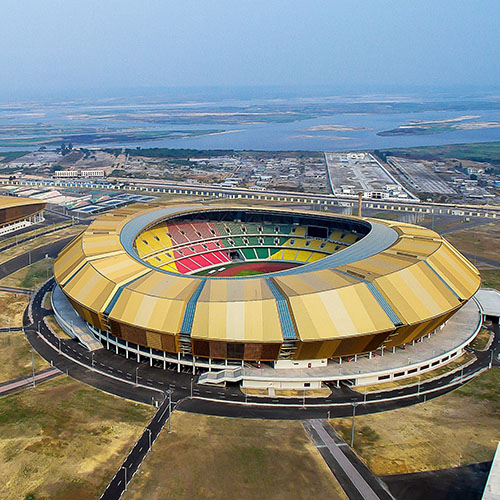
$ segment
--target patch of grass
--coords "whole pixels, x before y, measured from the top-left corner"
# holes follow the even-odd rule
[[[31,241],[13,247],[0,253],[0,263],[5,262],[17,256],[34,249],[64,238],[70,236],[75,236],[84,230],[87,226],[79,225],[74,225],[60,230],[55,233],[38,237]]]
[[[444,159],[453,158],[472,161],[489,162],[496,164],[500,164],[500,141],[490,142],[433,146],[426,146],[410,148],[385,150],[384,152],[389,154],[400,155],[411,158],[432,159]]]
[[[500,240],[500,225],[497,223],[490,223],[450,233],[445,236],[448,241],[460,251],[476,257],[478,261],[483,257],[500,263],[498,252],[498,247]]]
[[[11,331],[0,334],[0,351],[2,358],[0,365],[0,382],[3,382],[31,374],[32,368],[32,357],[30,352],[31,346],[22,331],[15,332]],[[28,297],[24,295],[17,295],[9,293],[0,293],[0,324],[6,328],[10,325],[11,328],[22,326],[22,315],[28,303]],[[38,371],[49,366],[36,352],[33,356],[35,371]]]
[[[54,316],[55,315],[49,315],[44,318],[46,323],[55,334],[57,336],[63,339],[70,339],[73,338],[64,332],[64,331],[57,322]]]
[[[482,287],[488,288],[492,288],[500,290],[500,269],[494,269],[492,270],[482,270],[480,271],[482,283]]]
[[[141,467],[141,473],[135,475],[123,497],[124,500],[141,499],[184,500],[197,498],[212,499],[230,499],[247,500],[266,497],[279,500],[321,498],[345,499],[346,497],[317,450],[307,436],[299,421],[273,421],[214,417],[177,412],[173,414],[172,433],[162,432]]]
[[[492,335],[492,331],[491,333],[487,328],[481,328],[480,332],[478,334],[475,338],[471,345],[474,349],[479,350],[484,350],[487,346]]]
[[[36,288],[45,281],[49,278],[53,271],[53,259],[48,258],[40,261],[30,266],[29,267],[25,277],[24,278],[21,283],[21,287],[30,289],[32,288]]]
[[[31,231],[26,232],[21,235],[8,237],[0,238],[0,248],[13,244],[21,240],[32,237],[36,237],[41,234],[47,231],[57,228],[66,226],[68,227],[72,226],[67,221],[56,224],[50,225],[43,225]],[[57,235],[57,231],[54,235],[53,236]]]
[[[500,437],[500,427],[497,422],[500,409],[500,368],[494,367],[457,390],[423,404],[386,412],[356,416],[355,435],[355,449],[374,473],[379,475],[408,473],[452,467],[469,463],[491,460]],[[331,423],[349,444],[352,418],[332,419]]]
[[[494,367],[481,375],[456,391],[457,395],[474,400],[483,401],[488,401],[494,404],[497,411],[500,411],[500,368]]]
[[[36,288],[48,279],[53,273],[53,264],[54,260],[50,258],[43,259],[29,266],[27,266],[11,274],[0,281],[1,285],[8,286],[25,288],[29,289]]]
[[[398,218],[402,215],[397,213],[388,211],[383,211],[385,212],[378,212],[373,215],[369,216],[372,218],[382,219],[387,220],[398,220]]]
[[[0,158],[4,163],[15,160],[29,153],[29,151],[11,151],[9,152],[1,152],[0,154]]]
[[[246,276],[262,274],[262,272],[261,271],[246,269],[248,270],[243,270],[239,272],[234,274],[234,276]]]
[[[24,498],[68,500],[82,500],[90,498],[98,498],[141,433],[155,409],[106,394],[67,377],[62,376],[31,389],[0,398],[0,498]]]

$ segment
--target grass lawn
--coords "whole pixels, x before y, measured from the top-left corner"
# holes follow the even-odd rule
[[[247,269],[248,270],[243,270],[239,272],[234,274],[233,276],[237,277],[246,276],[257,275],[262,274],[262,271],[259,271]]]
[[[35,237],[40,234],[45,232],[56,228],[70,225],[70,221],[66,221],[57,224],[47,225],[38,226],[37,228],[17,236],[10,236],[0,237],[0,247],[4,247],[10,244],[14,244],[18,241],[31,237]],[[57,237],[57,231],[53,236]]]
[[[27,266],[11,274],[0,281],[0,285],[7,286],[18,287],[31,289],[32,288],[37,288],[49,278],[53,273],[53,259],[47,258],[39,261],[29,266]]]
[[[227,499],[252,500],[265,498],[276,499],[345,499],[346,497],[335,479],[298,421],[278,421],[222,418],[177,412],[173,416],[172,433],[162,432],[123,496],[123,500],[162,499],[188,500],[201,498],[223,500]]]
[[[399,474],[452,467],[469,463],[491,460],[500,437],[499,417],[500,413],[500,368],[494,367],[456,391],[426,403],[392,411],[369,415],[356,416],[355,449],[375,474]],[[340,432],[346,441],[350,442],[351,418],[331,420],[332,425]]]
[[[0,399],[0,498],[22,499],[31,494],[31,498],[58,500],[86,500],[99,497],[152,416],[154,409],[106,394],[67,377],[63,376],[15,394]]]
[[[464,230],[451,233],[445,235],[447,240],[460,251],[473,255],[477,255],[478,260],[482,257],[497,261],[500,266],[500,259],[498,251],[498,244],[500,241],[500,225],[497,222],[489,224],[485,224]]]
[[[71,339],[72,337],[65,333],[56,320],[54,315],[49,315],[44,318],[46,323],[55,335],[63,339]]]
[[[0,382],[4,382],[16,378],[31,374],[32,370],[32,360],[30,351],[31,347],[23,332],[8,332],[0,333],[0,354],[2,358],[0,365]],[[22,315],[28,303],[28,297],[21,295],[16,296],[10,293],[0,293],[0,326],[7,329],[9,325],[8,319],[11,320],[10,327],[17,327],[22,326]],[[34,353],[34,361],[35,371],[45,368],[49,366],[37,353]]]
[[[66,237],[74,235],[75,236],[84,230],[87,227],[83,225],[74,225],[59,231],[53,234],[50,234],[38,237],[31,241],[16,246],[0,253],[0,264],[13,258],[26,252]],[[0,246],[4,246],[2,242]]]
[[[484,350],[487,346],[489,342],[492,335],[493,335],[491,331],[486,328],[481,328],[480,332],[478,334],[475,338],[471,345],[474,349],[479,350]]]
[[[493,270],[482,270],[480,271],[482,282],[482,287],[489,288],[494,288],[500,291],[500,269],[495,269]]]

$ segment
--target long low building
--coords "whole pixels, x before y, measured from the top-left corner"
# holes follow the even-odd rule
[[[480,278],[477,269],[443,238],[429,229],[399,222],[276,208],[229,206],[196,203],[180,205],[133,206],[116,210],[98,218],[63,250],[55,262],[55,279],[75,310],[105,347],[124,355],[153,360],[170,359],[197,359],[205,362],[230,361],[270,361],[286,363],[297,359],[311,367],[325,359],[346,357],[407,344],[436,330],[469,300],[479,288]]]
[[[43,211],[46,205],[43,201],[35,199],[11,196],[0,196],[0,236],[8,233],[28,226],[35,223],[43,221]]]

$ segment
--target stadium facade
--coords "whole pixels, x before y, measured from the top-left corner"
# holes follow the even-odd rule
[[[276,367],[319,367],[331,362],[413,343],[435,331],[469,301],[480,286],[480,277],[475,267],[443,238],[429,229],[401,222],[274,208],[198,204],[134,206],[116,210],[98,218],[63,250],[55,262],[55,279],[63,294],[94,335],[105,347],[125,356],[165,367],[173,363],[191,365],[199,371],[266,361]]]
[[[0,235],[4,235],[9,233],[43,221],[43,211],[46,205],[43,201],[27,198],[8,196],[0,196]]]

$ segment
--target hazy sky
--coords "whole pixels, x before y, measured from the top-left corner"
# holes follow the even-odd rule
[[[0,0],[0,91],[5,96],[10,94],[151,86],[258,85],[307,85],[316,84],[336,86],[393,84],[410,85],[500,85],[500,0],[467,1],[455,0],[252,0]]]

